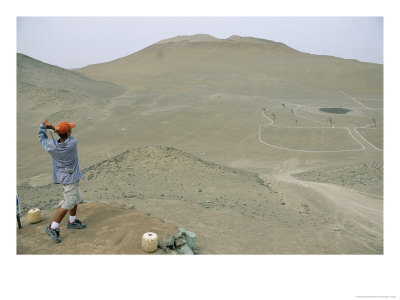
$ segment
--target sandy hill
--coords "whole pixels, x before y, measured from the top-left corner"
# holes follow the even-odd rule
[[[270,182],[260,179],[256,174],[207,162],[192,155],[169,147],[150,146],[125,152],[108,160],[96,164],[84,170],[84,177],[81,182],[81,188],[84,200],[92,205],[112,204],[93,211],[83,204],[80,215],[82,220],[86,219],[95,230],[109,235],[96,235],[95,241],[91,235],[74,236],[89,245],[86,250],[81,248],[78,253],[140,253],[140,249],[135,252],[129,248],[119,246],[115,241],[123,241],[122,245],[130,245],[139,239],[138,233],[130,243],[128,238],[134,233],[127,233],[135,228],[126,226],[127,218],[141,228],[141,232],[156,224],[161,235],[173,230],[173,226],[162,225],[166,222],[194,232],[198,235],[198,247],[201,254],[310,253],[380,253],[382,249],[378,241],[371,240],[369,235],[360,230],[359,206],[355,212],[339,213],[331,203],[323,201],[318,194],[309,193],[304,197],[304,192],[299,190],[282,192],[282,184],[274,180]],[[22,203],[22,210],[26,213],[30,207],[37,207],[46,210],[56,207],[62,197],[61,188],[55,184],[35,187],[20,187],[18,192]],[[53,251],[46,248],[50,241],[46,241],[42,224],[28,227],[28,234],[21,232],[17,247],[19,253],[70,253],[69,247]],[[117,228],[111,231],[105,229],[104,219],[109,221],[109,226]],[[141,212],[133,216],[127,208],[137,209]],[[140,213],[149,215],[156,220],[143,219]],[[50,222],[55,212],[46,215],[46,222]],[[63,228],[68,234],[65,240],[70,241],[72,236]],[[43,241],[39,248],[36,238]]]
[[[100,82],[90,79],[78,73],[39,61],[23,54],[17,53],[17,75],[18,89],[22,98],[26,92],[34,93],[31,91],[37,89],[47,90],[48,93],[54,93],[54,97],[46,102],[42,99],[43,102],[37,104],[56,105],[63,105],[59,98],[63,99],[65,94],[70,94],[71,96],[80,97],[79,100],[90,98],[98,98],[102,99],[116,96],[122,92],[121,88],[112,83]],[[24,106],[28,103],[23,102],[20,106]],[[31,99],[31,101],[39,101],[39,99]],[[57,92],[62,94],[57,97]]]
[[[249,37],[232,36],[226,39],[218,39],[208,35],[179,36],[162,41],[130,55],[107,63],[89,66],[72,72],[18,54],[17,77],[17,190],[25,209],[35,206],[43,208],[56,206],[62,197],[61,191],[51,183],[51,164],[49,155],[41,148],[37,138],[37,128],[44,117],[54,124],[64,120],[77,123],[72,133],[78,140],[80,166],[86,174],[82,180],[82,192],[86,200],[96,202],[101,201],[129,207],[133,205],[140,211],[181,226],[198,234],[202,253],[383,253],[383,66],[326,56],[313,55],[297,51],[281,43]],[[373,170],[367,177],[362,174]],[[346,114],[333,113],[340,110]]]
[[[18,184],[41,185],[49,181],[48,157],[38,145],[36,135],[38,125],[45,117],[55,124],[63,120],[72,121],[78,124],[74,134],[82,142],[80,155],[82,167],[87,167],[133,148],[154,144],[174,147],[224,165],[230,165],[258,172],[261,166],[268,165],[268,171],[279,167],[280,161],[286,154],[264,146],[258,141],[259,125],[270,122],[261,113],[265,107],[271,120],[274,115],[276,125],[285,127],[320,126],[328,122],[329,114],[322,115],[317,109],[321,107],[341,107],[354,110],[350,118],[333,115],[335,126],[352,128],[362,126],[358,131],[381,147],[383,134],[382,126],[383,116],[379,108],[383,106],[382,97],[383,66],[324,56],[305,54],[290,48],[281,43],[249,37],[232,36],[226,39],[218,39],[208,35],[177,37],[161,41],[129,56],[111,62],[89,66],[79,70],[80,74],[41,62],[21,54],[17,54],[17,150]],[[277,138],[286,136],[289,129],[298,140],[292,138],[278,143],[280,147],[311,150],[316,149],[326,150],[327,146],[314,147],[316,134],[307,130],[300,136],[295,129],[277,128]],[[346,144],[342,147],[329,140],[335,149],[354,149],[359,146],[343,128]],[[352,100],[351,96],[365,99],[363,104],[378,110],[368,110]],[[340,153],[349,157],[349,163],[360,158],[358,152]],[[323,155],[321,161],[337,162],[337,155]],[[262,130],[260,138],[277,140],[266,130]],[[367,127],[373,119],[377,121],[379,130]],[[368,162],[382,159],[368,156]],[[337,136],[335,131],[329,138]],[[312,157],[319,160],[319,154]],[[300,116],[295,115],[296,108]],[[346,94],[340,91],[345,88]]]
[[[149,199],[170,200],[201,204],[205,207],[218,210],[224,208],[233,209],[239,213],[250,217],[259,216],[263,217],[271,213],[271,204],[274,208],[279,204],[277,192],[255,174],[238,169],[226,167],[205,161],[195,156],[170,147],[148,146],[148,147],[131,150],[91,166],[83,170],[84,176],[81,182],[84,198],[90,201],[102,201],[128,205],[132,204],[140,206],[140,203]],[[58,185],[51,184],[35,187],[21,187],[18,192],[22,200],[22,208],[25,212],[34,207],[43,209],[56,206],[62,193]],[[260,209],[258,199],[270,204]]]
[[[210,41],[214,41],[218,40],[218,39],[208,34],[195,34],[197,35],[187,36],[189,35],[178,36],[170,38],[165,39],[158,42],[155,44],[161,44],[173,42],[183,42],[181,41],[190,42],[199,42]]]
[[[253,95],[267,91],[278,94],[289,87],[294,87],[300,90],[306,90],[311,88],[335,90],[346,90],[351,92],[383,90],[382,65],[366,63],[327,56],[313,55],[297,51],[281,43],[248,37],[233,36],[226,39],[219,39],[206,35],[189,36],[177,37],[161,41],[131,55],[106,63],[88,66],[77,71],[91,78],[109,81],[129,89],[139,89],[160,84],[168,90],[168,85],[181,86],[183,81],[187,85],[206,85],[221,92],[245,92]]]

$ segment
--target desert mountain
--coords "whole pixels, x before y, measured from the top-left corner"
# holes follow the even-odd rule
[[[159,86],[168,90],[172,86],[176,88],[183,85],[198,86],[206,86],[210,89],[225,93],[244,93],[254,95],[265,93],[272,94],[278,94],[285,89],[296,89],[302,91],[312,89],[335,90],[345,90],[350,92],[383,90],[382,71],[382,65],[361,62],[328,56],[307,54],[295,50],[281,43],[249,37],[232,36],[226,39],[218,39],[208,35],[195,35],[193,36],[181,36],[161,41],[133,54],[110,62],[88,66],[77,71],[93,79],[109,81],[129,89],[140,89],[144,86],[153,88]]]
[[[165,39],[158,42],[155,44],[161,44],[173,42],[183,42],[181,41],[190,42],[204,42],[215,41],[219,39],[207,34],[195,34],[197,35],[187,36],[188,35],[178,36],[174,37]]]
[[[37,130],[41,121],[46,118],[53,124],[63,121],[76,122],[73,134],[78,140],[80,167],[85,172],[80,184],[83,196],[87,202],[104,202],[131,207],[178,225],[198,234],[203,253],[383,253],[383,65],[302,53],[281,43],[249,37],[232,36],[226,39],[218,39],[208,35],[176,37],[161,41],[128,56],[109,62],[71,71],[58,68],[22,55],[17,55],[17,192],[25,210],[33,206],[47,209],[56,206],[63,197],[59,186],[51,184],[51,159],[38,142]]]

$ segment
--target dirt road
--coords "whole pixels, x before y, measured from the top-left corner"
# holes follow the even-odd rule
[[[279,181],[290,184],[291,188],[286,189],[286,196],[294,201],[302,199],[308,201],[307,205],[313,208],[320,217],[320,221],[326,220],[332,224],[329,228],[343,235],[343,239],[349,243],[349,248],[360,247],[375,253],[379,253],[383,251],[382,247],[383,243],[383,200],[381,197],[356,191],[331,184],[303,181],[296,179],[290,175],[306,171],[299,167],[299,159],[292,158],[283,162],[280,170],[272,175]],[[303,198],[306,196],[298,191],[307,191],[307,199]]]

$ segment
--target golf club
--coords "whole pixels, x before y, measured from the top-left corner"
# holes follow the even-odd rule
[[[16,213],[19,230],[20,229],[22,228],[20,218],[20,209],[18,196],[16,196]]]

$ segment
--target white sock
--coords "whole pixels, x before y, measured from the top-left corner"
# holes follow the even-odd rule
[[[52,229],[58,229],[59,227],[59,223],[53,221],[50,227]]]
[[[69,222],[72,223],[76,220],[76,216],[69,216]]]

